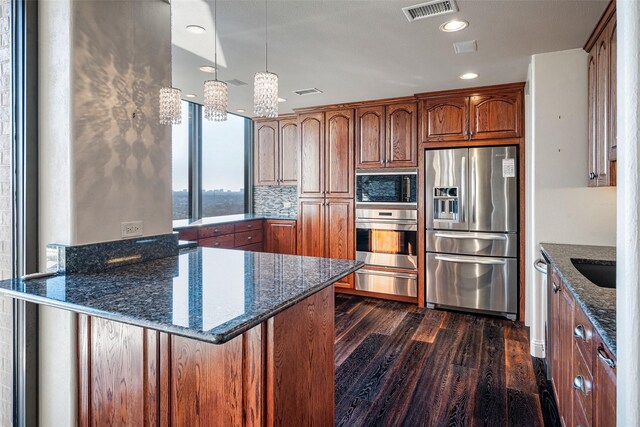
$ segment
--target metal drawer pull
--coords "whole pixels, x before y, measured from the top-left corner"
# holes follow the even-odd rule
[[[438,261],[457,263],[468,264],[493,265],[505,265],[507,261],[500,259],[493,259],[471,258],[467,258],[448,256],[437,256],[434,258]]]
[[[213,231],[215,232],[213,233],[218,233],[219,231],[218,227],[217,229],[216,227]]]
[[[219,247],[220,246],[220,242],[215,242],[214,245],[214,247]]]
[[[552,286],[553,291],[554,293],[558,293],[559,290],[560,292],[560,288],[559,286],[555,281]]]
[[[580,324],[575,327],[573,335],[574,335],[574,337],[582,339],[582,340],[587,342],[585,329],[583,325]]]
[[[434,237],[444,238],[457,239],[480,240],[507,240],[507,236],[503,235],[496,235],[492,234],[482,235],[464,235],[444,233],[436,233]]]
[[[611,368],[615,368],[615,363],[612,359],[608,357],[604,348],[602,345],[599,345],[597,349],[598,358],[601,360]]]
[[[581,391],[584,395],[588,395],[588,394],[591,390],[591,388],[588,383],[589,382],[585,380],[583,376],[579,375],[578,375],[574,378],[573,383],[574,390],[575,389]]]
[[[247,239],[248,241],[252,240],[253,237],[252,236],[248,236]]]
[[[253,225],[252,224],[248,224],[247,227],[248,229],[253,228]]]

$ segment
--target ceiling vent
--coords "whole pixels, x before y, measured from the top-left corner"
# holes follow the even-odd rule
[[[243,86],[247,85],[247,83],[237,79],[233,79],[231,80],[227,80],[226,83],[233,86]]]
[[[457,42],[453,44],[454,50],[456,54],[471,53],[477,51],[477,44],[476,40],[469,40],[471,41]]]
[[[409,21],[412,22],[421,19],[457,12],[458,10],[454,0],[436,0],[402,8],[402,10]]]
[[[295,90],[294,93],[295,93],[302,96],[307,95],[320,94],[323,92],[322,91],[316,88],[311,88],[307,89]]]

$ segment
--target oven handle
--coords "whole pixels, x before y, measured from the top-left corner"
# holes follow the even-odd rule
[[[471,235],[448,233],[435,233],[435,237],[443,238],[458,239],[493,240],[500,240],[504,241],[507,240],[507,236],[503,235],[493,234]]]
[[[435,258],[438,261],[458,263],[469,264],[494,265],[506,265],[506,260],[501,259],[489,258],[478,258],[474,257],[472,258],[468,257],[446,256],[437,255]]]
[[[412,221],[390,221],[386,222],[378,221],[360,221],[356,220],[356,228],[363,229],[377,229],[386,230],[409,231],[417,231],[417,226],[416,222]]]
[[[363,269],[356,272],[356,275],[372,275],[377,276],[394,277],[408,279],[417,279],[417,274],[412,274],[393,272],[388,272],[376,270]]]

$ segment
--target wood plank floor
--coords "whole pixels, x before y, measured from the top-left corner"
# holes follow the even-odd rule
[[[538,376],[544,382],[544,374],[536,371],[545,368],[535,367],[529,354],[528,331],[520,324],[497,318],[418,308],[414,305],[336,294],[336,371],[335,376],[336,426],[534,426],[551,425],[548,415],[543,416],[540,395],[544,394],[542,401],[548,398],[547,384],[537,381]]]

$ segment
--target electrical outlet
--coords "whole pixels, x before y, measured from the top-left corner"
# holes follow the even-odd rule
[[[292,203],[290,202],[283,202],[283,208],[290,208],[292,207]]]
[[[142,236],[143,232],[143,221],[133,221],[131,222],[121,222],[121,237],[124,238]]]

